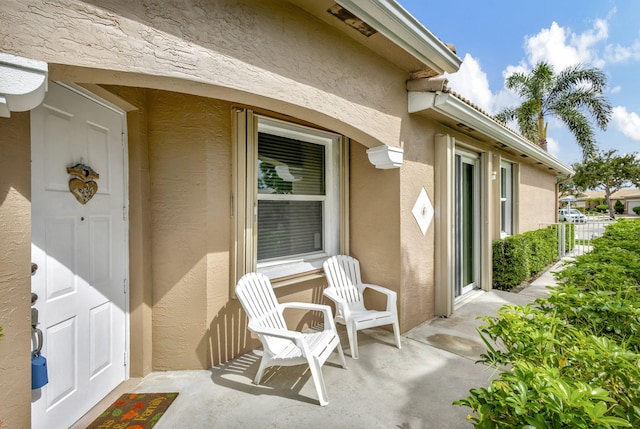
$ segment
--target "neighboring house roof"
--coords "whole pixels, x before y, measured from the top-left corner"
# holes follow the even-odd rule
[[[559,176],[574,175],[574,170],[529,140],[500,122],[477,106],[458,94],[450,90],[446,85],[446,79],[438,78],[436,79],[419,79],[407,81],[409,112],[429,116],[434,112],[449,119],[449,124],[458,129],[462,132],[482,140],[487,140],[501,149],[510,148],[521,156],[530,158],[554,171]],[[478,136],[480,132],[484,137]]]
[[[614,200],[618,199],[622,200],[627,199],[633,199],[640,198],[640,189],[622,189],[615,192],[611,195],[611,199]],[[604,198],[605,196],[604,191],[588,191],[576,198],[580,201],[585,201],[590,198]]]

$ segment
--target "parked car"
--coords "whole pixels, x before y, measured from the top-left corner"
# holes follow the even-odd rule
[[[563,221],[575,223],[586,223],[587,219],[585,215],[576,209],[560,209],[558,217],[559,221]]]

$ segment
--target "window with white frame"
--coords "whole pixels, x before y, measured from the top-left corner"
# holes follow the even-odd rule
[[[500,219],[501,237],[509,236],[513,234],[514,203],[514,191],[513,182],[514,178],[513,169],[514,171],[513,164],[503,161],[501,164],[500,203],[500,209],[501,217]]]
[[[326,257],[339,253],[341,242],[341,225],[343,217],[341,186],[341,176],[342,139],[340,135],[262,116],[243,110],[237,128],[238,141],[235,166],[237,195],[236,200],[236,278],[249,271],[263,272],[271,279],[286,277],[320,269]]]

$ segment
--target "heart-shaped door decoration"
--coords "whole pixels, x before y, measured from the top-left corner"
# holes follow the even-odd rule
[[[93,198],[98,189],[98,184],[94,181],[83,182],[83,181],[77,178],[72,178],[69,182],[69,188],[71,192],[78,201],[83,205]]]
[[[97,192],[98,188],[98,184],[92,179],[98,179],[99,175],[90,167],[81,163],[79,163],[67,168],[68,173],[75,177],[71,178],[69,182],[69,188],[71,192],[77,200],[79,202],[83,205],[90,201]]]

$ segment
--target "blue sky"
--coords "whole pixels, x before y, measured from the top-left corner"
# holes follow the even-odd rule
[[[514,2],[503,0],[452,0],[437,2],[422,0],[398,0],[400,4],[444,42],[454,44],[463,64],[458,72],[448,76],[451,88],[492,114],[507,106],[518,105],[516,96],[504,88],[504,78],[515,71],[529,71],[538,61],[546,61],[553,65],[556,72],[579,62],[586,67],[598,67],[606,73],[608,80],[606,94],[614,109],[612,118],[606,131],[596,131],[597,145],[601,150],[616,149],[620,154],[640,152],[640,0],[539,0],[535,2]],[[581,161],[582,154],[572,135],[557,121],[550,119],[548,134],[549,152],[567,164]]]

